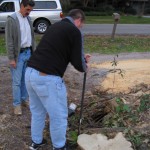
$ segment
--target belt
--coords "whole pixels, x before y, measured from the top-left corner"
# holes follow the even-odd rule
[[[26,48],[21,48],[20,51],[20,53],[23,53],[25,50],[30,49],[32,48],[30,47],[24,47]]]

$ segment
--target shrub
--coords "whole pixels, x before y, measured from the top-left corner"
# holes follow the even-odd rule
[[[89,11],[85,12],[85,15],[88,16],[105,16],[112,15],[112,13],[108,12],[96,12],[94,11],[88,12]]]
[[[146,8],[144,12],[144,14],[147,14],[145,15],[150,14],[150,8]]]
[[[124,13],[125,12],[127,14],[136,15],[137,13],[137,11],[133,8],[130,7],[130,8],[125,9]]]

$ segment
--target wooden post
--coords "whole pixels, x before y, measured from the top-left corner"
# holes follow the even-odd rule
[[[111,39],[114,40],[115,33],[117,25],[118,22],[120,18],[120,14],[116,13],[113,13],[114,23],[113,29],[112,32]]]

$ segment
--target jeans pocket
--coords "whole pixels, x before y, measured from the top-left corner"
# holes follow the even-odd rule
[[[56,83],[57,90],[61,90],[62,88],[62,83]]]
[[[37,95],[40,97],[44,97],[49,95],[47,86],[45,85],[38,85],[36,88]]]
[[[66,88],[64,82],[60,81],[62,82],[57,82],[56,86],[57,90],[57,96],[59,103],[60,103],[66,106],[67,105],[66,102],[67,97],[66,94],[67,96],[66,92]]]

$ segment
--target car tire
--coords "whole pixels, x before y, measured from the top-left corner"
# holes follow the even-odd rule
[[[47,30],[50,24],[49,25],[48,21],[44,20],[40,20],[36,22],[35,26],[35,30],[37,33],[44,34]]]

